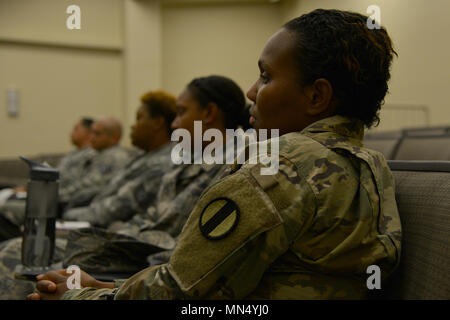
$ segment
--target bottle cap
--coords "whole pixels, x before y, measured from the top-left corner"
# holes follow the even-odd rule
[[[28,164],[30,169],[30,179],[32,180],[45,181],[55,181],[59,179],[59,170],[55,168],[53,168],[47,165],[44,165],[26,158],[22,156],[19,157]]]

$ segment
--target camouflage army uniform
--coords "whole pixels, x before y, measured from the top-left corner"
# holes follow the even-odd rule
[[[74,231],[69,234],[69,239],[64,261],[64,265],[70,265],[75,264],[88,271],[96,273],[123,273],[132,274],[149,265],[167,262],[183,226],[200,195],[210,184],[223,175],[228,166],[219,164],[186,164],[177,166],[163,177],[159,191],[151,206],[135,215],[128,222],[116,221],[110,225],[107,233],[101,230],[89,229]],[[232,139],[227,139],[225,158],[232,152],[236,154],[240,151]]]
[[[171,166],[170,157],[171,145],[168,144],[153,152],[146,153],[137,157],[118,173],[99,196],[95,198],[95,202],[90,206],[95,208],[90,214],[98,213],[94,210],[102,210],[113,217],[118,214],[129,214],[134,212],[139,209],[145,208],[150,204],[145,201],[153,202],[155,198],[160,185],[163,174],[169,170]],[[7,299],[24,299],[29,291],[33,289],[33,283],[26,281],[15,279],[13,272],[16,265],[20,263],[21,255],[21,238],[15,238],[0,244],[0,298]],[[66,245],[66,239],[57,238],[56,248],[56,252],[53,263],[62,261]],[[93,244],[83,242],[81,238],[80,243],[88,246]],[[90,233],[89,242],[95,239]],[[147,192],[147,194],[142,194],[142,192]]]
[[[76,192],[88,187],[90,184],[101,183],[105,185],[114,173],[119,169],[124,166],[128,159],[128,152],[119,147],[111,147],[97,154],[91,161],[84,173],[86,176],[80,179],[78,178],[65,188],[59,188],[60,200],[64,200],[64,193],[67,197],[70,192]],[[21,253],[21,238],[15,238],[1,243],[0,248],[0,297],[4,299],[9,298],[24,298],[23,294],[30,285],[30,282],[14,279],[13,271],[16,264],[20,261]],[[17,209],[21,208],[21,210],[7,211],[4,212],[6,219],[18,225],[22,225],[25,214],[25,201],[22,201]],[[60,253],[62,253],[65,245],[65,241],[63,245],[56,246]],[[55,255],[55,261],[62,260],[62,255]],[[57,244],[61,244],[62,239],[58,239]],[[63,198],[60,197],[63,192]]]
[[[128,221],[133,214],[145,210],[148,206],[154,202],[164,174],[170,170],[172,165],[170,158],[172,144],[166,144],[157,150],[140,155],[114,176],[107,186],[103,188],[102,192],[93,199],[89,206],[85,207],[70,209],[64,213],[63,218],[67,220],[71,220],[88,221],[93,225],[106,228],[111,223],[118,220]]]
[[[158,192],[157,201],[144,212],[135,216],[128,224],[121,227],[117,232],[139,238],[143,240],[145,239],[144,233],[149,230],[158,230],[166,232],[174,238],[179,234],[191,211],[201,194],[215,178],[216,176],[220,175],[224,166],[220,165],[196,164],[185,164],[179,166],[164,176],[160,188]],[[135,227],[139,228],[136,231]]]
[[[21,264],[21,252],[22,238],[14,238],[0,243],[0,300],[24,300],[28,294],[34,290],[34,282],[16,279],[14,273],[15,267],[19,264]],[[54,261],[61,261],[63,257],[64,249],[66,245],[66,239],[57,238],[55,242]]]
[[[208,188],[199,200],[184,227],[176,248],[168,263],[144,269],[124,282],[117,282],[117,288],[112,290],[87,288],[70,290],[63,295],[62,299],[105,299],[113,294],[115,299],[170,299],[179,298],[240,299],[244,298],[299,299],[364,298],[367,291],[367,266],[375,264],[380,267],[384,280],[400,262],[401,227],[395,199],[393,178],[382,154],[362,147],[363,123],[336,115],[314,123],[300,132],[286,134],[279,138],[279,172],[273,176],[260,175],[261,164],[235,166],[231,174]]]
[[[88,162],[92,161],[92,160],[98,152],[90,147],[87,147],[80,150],[75,150],[70,152],[65,156],[61,160],[58,167],[60,173],[59,180],[59,187],[64,188],[68,185],[73,181],[78,179],[82,176]]]
[[[129,222],[117,222],[111,225],[108,232],[92,229],[87,229],[70,232],[64,259],[64,265],[77,265],[85,271],[99,273],[122,273],[133,274],[149,265],[148,259],[167,262],[171,250],[175,247],[176,239],[196,202],[203,191],[222,171],[223,165],[188,164],[178,166],[163,177],[156,199],[147,210],[134,216]]]
[[[93,149],[88,147],[83,149],[70,152],[62,158],[58,166],[60,174],[59,183],[60,189],[67,187],[71,182],[78,179],[82,176],[85,169],[85,165],[94,158],[97,152]],[[7,201],[4,205],[0,207],[0,239],[8,239],[21,234],[19,228],[23,223],[25,214],[26,201],[22,199],[12,199]]]
[[[105,187],[116,173],[126,165],[129,160],[129,154],[126,150],[119,146],[114,146],[105,149],[98,153],[87,165],[82,177],[71,181],[71,183],[66,185],[60,186],[59,191],[59,202],[69,202],[74,195],[88,188],[93,187],[98,188]]]

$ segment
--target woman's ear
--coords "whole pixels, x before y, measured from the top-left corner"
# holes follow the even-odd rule
[[[203,109],[204,114],[203,119],[203,120],[205,124],[209,124],[213,123],[218,120],[217,119],[219,115],[220,111],[219,108],[216,103],[212,102],[209,102]]]
[[[310,103],[306,111],[311,116],[329,115],[333,113],[335,107],[333,102],[333,89],[331,83],[325,79],[321,78],[314,81],[314,83],[306,88],[306,93],[310,100]]]

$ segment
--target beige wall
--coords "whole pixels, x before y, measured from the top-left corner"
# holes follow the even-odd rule
[[[69,44],[78,44],[86,46],[121,48],[123,40],[123,5],[122,0],[0,0],[0,39],[27,40],[46,42],[53,42]],[[66,12],[66,8],[74,3],[81,8],[81,30],[69,30],[66,26],[66,21],[69,16]]]
[[[162,88],[162,61],[161,38],[161,11],[159,1],[153,0],[151,1],[125,1],[125,6],[124,17],[125,22],[124,29],[125,36],[124,43],[124,63],[125,81],[124,85],[125,103],[125,132],[126,140],[129,141],[130,126],[134,123],[136,111],[139,105],[142,94],[148,91]]]
[[[266,41],[280,26],[282,20],[280,4],[258,3],[252,4],[248,4],[172,6],[164,6],[162,13],[163,87],[172,92],[179,94],[187,83],[195,77],[216,74],[227,76],[236,81],[241,87],[246,92],[259,75],[257,60]]]
[[[123,118],[123,77],[121,48],[122,44],[122,4],[120,0],[111,0],[95,1],[85,0],[76,2],[81,8],[81,30],[67,30],[66,25],[67,14],[65,9],[74,1],[52,0],[31,1],[27,0],[0,0],[0,157],[15,157],[19,155],[32,155],[45,152],[62,152],[72,149],[69,138],[70,131],[75,121],[80,117],[86,115],[96,116],[111,115]],[[19,116],[9,117],[6,111],[6,92],[7,88],[16,88],[19,93]]]
[[[364,13],[369,4],[378,4],[381,9],[381,22],[388,28],[400,57],[394,61],[390,93],[386,100],[386,104],[427,104],[431,110],[431,125],[449,124],[450,118],[446,92],[450,86],[450,43],[447,36],[450,30],[450,22],[444,14],[450,10],[450,2],[445,0],[379,0],[375,2],[368,0],[283,0],[275,5],[260,1],[240,3],[231,1],[213,4],[207,1],[177,4],[154,0],[0,0],[0,157],[37,154],[43,152],[63,152],[72,149],[68,137],[73,122],[82,115],[115,115],[123,121],[125,133],[122,143],[129,146],[129,127],[133,122],[140,95],[147,90],[164,89],[177,95],[192,78],[212,74],[222,74],[235,79],[245,92],[258,76],[257,59],[268,38],[287,20],[318,7],[348,9]],[[18,117],[8,117],[6,110],[6,92],[7,88],[17,88],[20,94],[20,113]],[[76,3],[82,10],[82,30],[70,30],[66,29],[67,6]]]
[[[81,50],[32,47],[25,45],[0,45],[0,100],[2,104],[2,111],[0,115],[0,156],[32,155],[43,152],[56,152],[67,151],[71,149],[69,135],[75,121],[85,115],[97,116],[104,115],[121,116],[122,86],[122,77],[120,55],[113,53],[108,54]],[[5,90],[9,87],[18,88],[20,108],[18,117],[7,117],[5,103]]]
[[[390,85],[390,92],[386,99],[386,105],[427,105],[430,110],[430,125],[436,125],[445,124],[450,126],[450,105],[447,93],[450,88],[450,43],[449,39],[450,29],[450,21],[446,15],[450,10],[450,1],[446,0],[376,0],[285,0],[283,7],[284,22],[285,21],[317,8],[350,10],[366,14],[367,6],[375,4],[381,8],[381,24],[387,28],[399,57],[394,60]],[[395,129],[402,125],[401,118],[394,122],[388,117],[392,117],[391,112],[381,113],[381,120],[380,129]],[[382,125],[384,120],[387,125]]]

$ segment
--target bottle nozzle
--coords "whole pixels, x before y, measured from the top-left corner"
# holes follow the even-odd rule
[[[20,159],[24,161],[28,164],[30,171],[30,178],[33,180],[37,180],[54,181],[58,180],[59,176],[59,170],[55,168],[53,168],[47,165],[38,163],[38,162],[31,160],[20,155]]]

